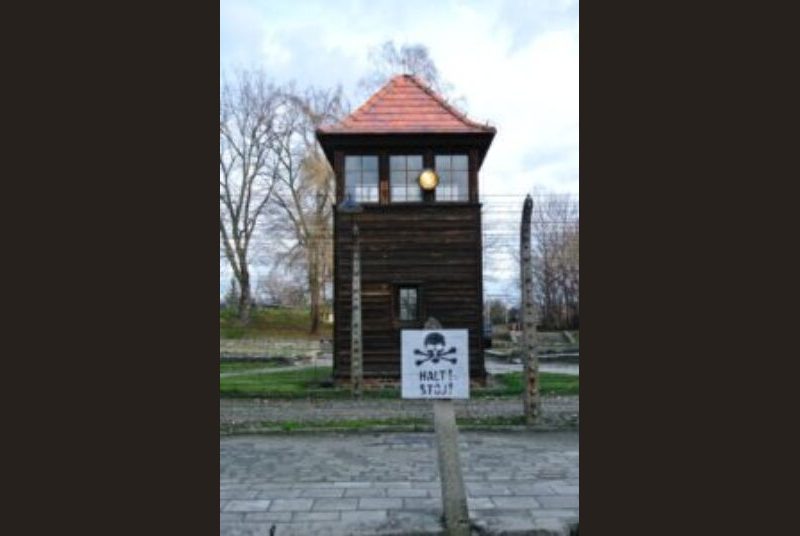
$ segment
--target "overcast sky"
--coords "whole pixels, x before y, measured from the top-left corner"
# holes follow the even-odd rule
[[[369,71],[368,54],[370,48],[387,41],[426,45],[443,79],[454,85],[454,93],[465,97],[466,111],[473,120],[488,121],[499,129],[481,172],[481,194],[524,194],[536,186],[553,192],[578,193],[578,1],[566,0],[505,0],[495,1],[421,0],[320,0],[222,0],[220,6],[220,39],[221,69],[259,66],[278,81],[294,81],[300,86],[311,85],[329,87],[342,84],[357,107],[355,85]]]
[[[499,129],[479,175],[482,201],[521,205],[521,197],[535,188],[555,193],[579,193],[578,140],[579,125],[578,88],[578,1],[569,0],[396,0],[220,0],[220,70],[261,67],[278,82],[294,81],[299,86],[344,87],[354,108],[362,103],[356,99],[356,84],[369,70],[369,49],[391,39],[397,44],[425,44],[443,79],[453,85],[453,93],[464,97],[465,112],[475,121],[487,121]],[[509,212],[509,225],[520,217]],[[510,194],[516,197],[494,197]]]

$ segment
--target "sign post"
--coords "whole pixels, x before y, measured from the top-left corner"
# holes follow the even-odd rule
[[[427,330],[402,330],[402,398],[433,399],[434,420],[445,523],[448,536],[470,536],[469,514],[458,449],[458,435],[452,398],[469,399],[469,371],[468,330],[425,329]]]

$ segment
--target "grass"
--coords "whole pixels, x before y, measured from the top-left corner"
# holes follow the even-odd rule
[[[291,431],[297,429],[321,429],[334,428],[351,430],[355,430],[377,426],[407,426],[422,425],[426,424],[426,420],[419,418],[388,418],[384,419],[370,419],[336,420],[308,422],[288,421],[277,423],[267,421],[259,424],[264,428],[277,428],[283,431]]]
[[[289,432],[300,430],[354,431],[387,427],[396,429],[400,427],[412,431],[423,431],[432,429],[432,423],[430,417],[413,417],[405,418],[332,420],[308,422],[294,421],[264,421],[257,423],[220,424],[220,432],[225,434],[270,432]],[[456,419],[457,425],[463,429],[497,426],[521,426],[525,424],[525,418],[522,414],[518,416],[468,417],[460,417]]]
[[[336,390],[331,388],[323,388],[324,382],[330,379],[331,373],[331,367],[320,367],[318,368],[298,368],[297,370],[268,373],[258,373],[220,378],[220,396],[225,397],[298,398],[309,396]]]
[[[220,310],[220,338],[227,339],[256,338],[309,338],[313,339],[330,338],[332,333],[332,324],[324,322],[320,323],[320,332],[315,335],[309,334],[310,321],[308,308],[266,308],[253,310],[251,314],[251,321],[246,325],[242,325],[236,316],[235,311],[228,309]]]
[[[579,395],[579,376],[566,374],[542,372],[540,380],[540,393],[544,395]],[[496,396],[514,396],[521,395],[523,390],[523,372],[513,372],[493,376],[500,386],[490,389],[486,389],[486,391],[496,393]]]
[[[258,373],[220,378],[220,396],[230,398],[238,397],[255,398],[301,398],[346,399],[351,397],[350,389],[333,387],[331,380],[332,369],[328,367],[316,367],[270,373]],[[491,388],[471,389],[472,398],[503,397],[516,397],[522,394],[522,373],[516,372],[493,376],[497,385]],[[553,373],[541,373],[541,393],[545,395],[578,395],[579,376]],[[380,389],[365,389],[364,398],[377,398],[400,399],[400,388],[382,388]]]
[[[579,342],[579,331],[577,330],[571,330],[568,332],[572,335],[576,342]]]
[[[279,360],[262,360],[258,361],[226,361],[220,362],[220,373],[244,372],[250,370],[255,370],[267,368],[275,368],[285,366],[288,364]]]

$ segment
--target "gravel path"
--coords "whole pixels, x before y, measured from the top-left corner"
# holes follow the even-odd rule
[[[309,400],[231,399],[220,399],[220,423],[222,427],[265,422],[273,423],[288,422],[307,423],[343,420],[432,418],[432,404],[428,401],[418,400]],[[523,414],[521,399],[470,399],[465,401],[454,401],[457,417],[477,418],[498,417],[515,417]],[[579,396],[553,396],[542,398],[543,416],[541,426],[547,428],[577,428],[579,413]]]

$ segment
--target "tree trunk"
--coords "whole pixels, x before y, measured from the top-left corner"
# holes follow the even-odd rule
[[[249,272],[245,264],[243,266],[241,272],[241,276],[239,280],[240,292],[238,306],[238,313],[239,321],[243,324],[247,324],[250,320],[251,298]]]
[[[310,334],[317,334],[319,330],[320,304],[320,283],[318,275],[319,271],[319,256],[315,247],[311,247],[308,256],[308,280],[310,296]]]

